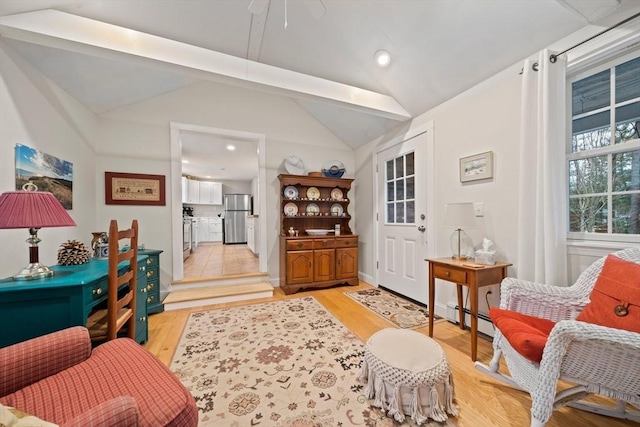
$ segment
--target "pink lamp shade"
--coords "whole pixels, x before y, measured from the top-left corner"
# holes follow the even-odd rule
[[[39,228],[54,227],[75,226],[76,224],[59,201],[55,197],[52,193],[48,192],[28,191],[9,191],[0,195],[0,229],[27,228]]]
[[[17,274],[13,276],[14,280],[27,280],[38,279],[52,276],[55,272],[39,262],[38,244],[40,240],[37,235],[39,228],[72,226],[76,225],[65,209],[52,193],[36,191],[38,187],[31,183],[23,185],[23,191],[9,191],[0,195],[0,229],[29,228],[30,237],[26,240],[29,244],[30,263]]]

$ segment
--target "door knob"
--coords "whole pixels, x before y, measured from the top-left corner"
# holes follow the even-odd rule
[[[418,231],[423,232],[425,232],[426,228],[425,227],[421,225],[421,226],[418,227]]]

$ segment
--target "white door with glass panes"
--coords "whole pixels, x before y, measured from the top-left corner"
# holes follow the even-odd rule
[[[431,125],[427,130],[377,153],[377,235],[378,257],[378,285],[417,301],[427,304],[428,298],[428,267],[425,259],[433,253],[433,150],[433,131]]]

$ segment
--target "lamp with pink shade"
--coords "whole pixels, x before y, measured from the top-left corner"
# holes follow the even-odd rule
[[[13,277],[14,280],[33,280],[53,276],[55,272],[39,262],[38,243],[42,240],[38,238],[37,233],[40,228],[75,226],[76,224],[59,201],[55,197],[52,193],[37,191],[37,186],[32,183],[28,183],[23,186],[23,191],[9,191],[0,195],[0,229],[29,228],[30,237],[26,241],[29,245],[29,264]]]

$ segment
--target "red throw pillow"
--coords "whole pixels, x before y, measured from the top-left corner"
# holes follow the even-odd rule
[[[493,307],[489,313],[494,324],[501,332],[515,350],[524,357],[538,364],[541,360],[543,352],[548,336],[555,324],[555,322],[545,319],[527,315],[512,311]]]
[[[577,320],[598,325],[640,333],[640,264],[623,260],[613,255],[609,255],[605,260],[602,270],[590,295],[590,301],[576,319]]]

